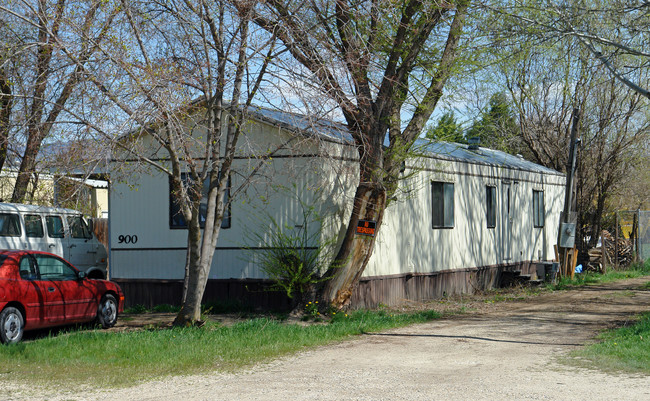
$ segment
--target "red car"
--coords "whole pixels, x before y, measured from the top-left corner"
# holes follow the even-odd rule
[[[119,313],[123,312],[124,296],[121,289],[117,284],[104,280],[95,280],[87,279],[84,272],[78,270],[65,260],[53,254],[36,251],[0,250],[0,339],[2,343],[9,344],[16,343],[21,340],[24,331],[96,320],[103,328],[112,327],[116,322]]]

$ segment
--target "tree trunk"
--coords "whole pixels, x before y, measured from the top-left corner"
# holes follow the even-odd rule
[[[382,222],[387,196],[386,190],[378,185],[361,182],[356,190],[354,204],[344,239],[338,254],[325,275],[331,279],[325,281],[319,297],[324,303],[338,309],[345,307],[349,302],[356,284],[364,270],[372,253],[376,237],[356,234],[357,227],[359,220],[371,220],[376,221],[375,235],[377,234]]]
[[[204,271],[201,255],[201,231],[199,223],[198,208],[195,204],[191,221],[188,226],[188,254],[186,264],[189,274],[184,278],[187,283],[188,291],[184,291],[183,298],[184,298],[181,309],[174,320],[173,325],[178,326],[188,326],[200,320],[200,308],[205,286],[200,286],[196,283],[207,280],[207,273],[205,273],[205,279],[203,279]]]
[[[0,70],[0,171],[1,171],[6,160],[7,155],[9,132],[12,104],[12,92],[10,83],[2,70]]]

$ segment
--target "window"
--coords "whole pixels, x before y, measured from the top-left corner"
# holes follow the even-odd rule
[[[21,278],[25,280],[37,280],[38,276],[35,264],[35,261],[33,257],[28,255],[23,257],[20,262],[19,269]]]
[[[34,255],[35,259],[36,259],[41,279],[49,281],[64,281],[75,280],[78,278],[76,270],[60,259],[46,255]]]
[[[487,228],[495,228],[496,224],[496,187],[492,186],[486,186],[486,212]]]
[[[19,217],[17,214],[5,213],[0,213],[0,236],[17,237],[21,237],[21,227]]]
[[[533,217],[534,227],[544,227],[545,218],[544,201],[544,191],[539,191],[533,190]]]
[[[37,238],[41,238],[44,236],[44,232],[41,217],[38,215],[26,215],[24,216],[26,232],[27,237]]]
[[[170,228],[187,228],[187,224],[181,210],[180,206],[171,192],[171,177],[170,180],[170,221]],[[209,179],[206,179],[203,184],[202,197],[199,212],[199,220],[201,228],[204,228],[207,214],[207,194],[209,187]],[[230,228],[231,224],[231,213],[230,206],[228,206],[224,213],[221,228]],[[229,176],[226,190],[224,196],[224,202],[228,202],[230,195],[231,180]],[[190,179],[189,175],[186,173],[181,173],[181,179],[183,184],[187,186]]]
[[[87,225],[81,216],[68,216],[67,220],[72,238],[91,239],[92,235]]]
[[[46,224],[49,238],[64,238],[64,230],[61,216],[46,216]]]
[[[454,183],[436,182],[432,182],[432,228],[454,228]]]

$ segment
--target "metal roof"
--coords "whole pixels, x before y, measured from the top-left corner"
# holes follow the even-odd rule
[[[564,176],[564,174],[524,159],[523,157],[512,155],[502,151],[481,147],[477,149],[469,149],[468,145],[438,141],[432,141],[421,137],[414,143],[414,149],[426,156],[437,159],[503,167],[520,170]],[[328,120],[316,119],[301,114],[286,112],[259,107],[251,106],[248,111],[253,118],[306,136],[317,136],[323,139],[344,144],[353,144],[352,137],[344,124]],[[388,135],[384,144],[388,146]]]

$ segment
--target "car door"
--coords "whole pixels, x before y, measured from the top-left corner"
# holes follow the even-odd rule
[[[49,255],[44,255],[40,254],[35,256],[42,277],[44,271],[48,272],[46,276],[49,280],[60,292],[63,303],[63,310],[66,323],[72,323],[91,319],[95,316],[97,309],[97,298],[93,286],[86,280],[79,278],[78,271],[63,259]]]
[[[39,267],[35,259],[30,253],[21,258],[20,265],[20,276],[23,283],[24,294],[21,296],[26,307],[26,320],[29,328],[34,328],[58,324],[64,321],[65,317],[64,311],[65,307],[61,291],[54,281],[44,279],[39,273]]]

